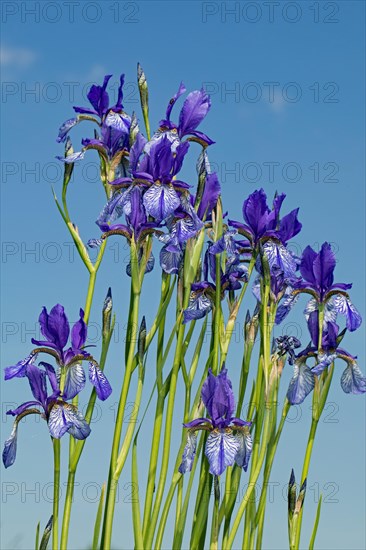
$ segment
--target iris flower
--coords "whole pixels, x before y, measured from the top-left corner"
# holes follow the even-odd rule
[[[82,415],[75,406],[65,401],[61,396],[61,392],[58,383],[56,373],[52,366],[45,363],[40,363],[44,367],[44,371],[32,363],[28,363],[25,375],[28,379],[33,396],[33,400],[25,402],[13,410],[7,411],[7,414],[16,417],[10,437],[6,440],[2,456],[4,465],[7,468],[13,464],[16,458],[18,425],[21,419],[30,414],[37,414],[46,420],[50,434],[54,438],[59,439],[67,432],[75,438],[83,440],[90,434],[90,427]],[[48,393],[47,384],[48,380],[52,390],[51,394]]]
[[[296,262],[289,250],[286,247],[289,240],[300,232],[302,225],[297,219],[299,209],[295,209],[280,219],[280,211],[282,203],[285,198],[285,194],[276,195],[271,210],[267,204],[267,198],[263,188],[252,193],[243,203],[243,217],[245,223],[229,220],[229,225],[237,229],[239,233],[247,238],[253,250],[258,250],[261,244],[271,269],[275,266],[281,269],[286,277],[294,277],[297,268]]]
[[[209,473],[220,476],[228,466],[233,466],[235,463],[246,471],[247,470],[252,448],[252,440],[249,430],[250,423],[233,416],[235,404],[231,381],[227,376],[227,371],[225,367],[216,378],[209,369],[208,376],[202,387],[201,396],[210,418],[197,418],[183,425],[189,429],[186,445],[182,457],[182,461],[178,471],[183,474],[191,470],[196,452],[197,436],[197,431],[206,429],[209,433],[206,443],[205,453],[210,465]]]
[[[59,367],[59,377],[64,371],[65,375],[64,386],[62,396],[65,400],[74,398],[85,386],[85,374],[81,362],[89,361],[89,379],[95,388],[98,397],[102,400],[107,399],[111,393],[112,389],[105,375],[99,368],[94,358],[84,349],[87,336],[87,327],[84,321],[84,312],[80,308],[80,319],[73,326],[71,330],[71,346],[65,349],[70,336],[70,326],[62,305],[56,304],[49,313],[44,306],[39,317],[41,332],[46,340],[37,340],[32,338],[32,343],[37,346],[26,359],[19,361],[16,365],[7,367],[5,371],[5,380],[17,377],[27,376],[28,370],[33,367],[36,356],[40,353],[46,353],[54,357]]]
[[[116,104],[112,106],[109,105],[109,96],[106,90],[109,81],[112,75],[105,75],[102,86],[92,85],[87,95],[92,108],[88,108],[75,106],[74,109],[78,116],[67,120],[59,129],[58,142],[64,142],[69,132],[75,125],[84,120],[90,120],[96,123],[100,128],[101,135],[95,134],[94,139],[87,138],[82,140],[83,149],[66,157],[56,157],[61,161],[67,163],[72,163],[82,159],[86,150],[91,149],[96,149],[103,156],[110,161],[114,160],[116,167],[116,177],[125,173],[125,166],[122,172],[116,166],[124,164],[122,158],[130,149],[129,145],[131,125],[131,117],[124,112],[122,103],[123,97],[124,74],[120,78],[120,84],[118,90],[118,95]]]
[[[180,112],[178,125],[171,121],[172,109],[177,101],[186,91],[185,84],[181,83],[177,92],[169,102],[164,119],[160,121],[158,130],[152,137],[150,144],[157,142],[163,137],[167,137],[174,151],[186,135],[190,141],[196,141],[205,147],[214,143],[207,135],[196,129],[206,116],[211,106],[211,102],[210,98],[203,89],[191,92],[187,97]]]
[[[353,331],[357,330],[360,326],[362,322],[361,316],[351,301],[346,291],[352,287],[352,284],[340,283],[334,283],[334,271],[336,264],[336,260],[330,244],[326,242],[322,246],[320,252],[316,253],[310,246],[306,247],[303,254],[300,266],[300,272],[303,278],[294,286],[297,292],[303,292],[311,294],[313,298],[307,305],[305,312],[308,317],[311,312],[317,310],[319,302],[324,304],[325,323],[329,320],[335,321],[338,313],[346,317],[346,323],[348,330]]]
[[[366,392],[366,379],[363,375],[357,363],[356,358],[347,351],[339,346],[340,342],[344,336],[344,332],[339,334],[339,328],[336,323],[329,321],[322,335],[322,349],[318,353],[319,324],[318,311],[315,311],[310,314],[309,325],[312,342],[306,349],[297,356],[294,363],[294,373],[288,388],[287,397],[291,404],[300,404],[313,389],[315,385],[315,377],[319,375],[337,359],[342,359],[347,365],[341,377],[341,387],[345,393],[361,394]],[[316,358],[316,364],[312,367],[307,366],[307,360],[310,358]]]

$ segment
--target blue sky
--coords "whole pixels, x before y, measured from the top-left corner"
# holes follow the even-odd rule
[[[287,193],[284,211],[299,206],[303,230],[290,245],[299,253],[308,243],[316,248],[326,239],[333,244],[337,259],[336,281],[353,282],[352,299],[365,317],[365,206],[364,49],[364,2],[156,2],[104,2],[61,3],[45,2],[2,2],[2,77],[2,366],[26,356],[41,308],[61,301],[73,322],[84,301],[87,278],[54,206],[50,188],[60,191],[61,169],[54,157],[62,151],[55,139],[59,125],[72,115],[72,105],[84,105],[88,84],[101,81],[105,73],[111,73],[114,94],[121,71],[126,73],[125,110],[138,112],[135,64],[141,62],[149,80],[151,125],[155,128],[182,79],[189,90],[204,86],[212,95],[212,108],[202,129],[216,141],[209,154],[222,182],[224,204],[232,219],[240,219],[242,201],[253,189],[263,186],[270,197],[277,190]],[[319,491],[326,497],[318,535],[318,548],[365,548],[364,516],[365,512],[365,413],[364,398],[344,395],[339,385],[341,368],[339,364],[330,393],[329,406],[320,425],[312,466],[304,525],[304,542],[309,540]],[[30,548],[38,520],[45,524],[51,512],[49,485],[52,481],[51,448],[45,424],[28,421],[21,426],[17,462],[3,473],[2,548]],[[113,425],[113,404],[117,399],[117,389],[110,403],[103,404],[80,465],[69,548],[86,548],[96,509],[95,494],[107,475],[108,451]],[[308,400],[287,425],[273,473],[273,502],[269,502],[264,549],[287,547],[286,503],[281,493],[293,466],[299,477],[311,413]],[[107,369],[115,388],[119,384],[128,281],[124,271],[127,248],[118,240],[111,243],[97,283],[90,335],[99,344],[98,331],[101,303],[111,285],[118,315],[118,329]],[[103,194],[95,174],[96,157],[91,153],[76,169],[70,193],[70,210],[85,239],[98,236],[94,222],[103,204]],[[117,548],[123,532],[123,548],[131,548],[133,543],[125,534],[125,526],[131,524],[129,464],[121,477],[115,543]],[[12,423],[5,415],[6,403],[22,402],[28,395],[23,380],[2,384],[2,441],[6,438]],[[158,269],[146,281],[143,306],[151,323],[160,278]],[[363,371],[365,362],[364,328],[346,338],[347,349],[358,356]],[[233,380],[239,380],[239,363],[242,343],[239,337],[228,359]],[[308,337],[299,307],[292,317],[293,330],[306,341]],[[194,178],[195,151],[190,153],[184,176]],[[89,129],[86,124],[73,133],[75,147]],[[146,477],[146,457],[141,456],[140,469],[142,484]],[[286,366],[284,388],[292,373]]]

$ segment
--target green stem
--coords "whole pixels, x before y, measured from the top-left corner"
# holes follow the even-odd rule
[[[227,545],[225,550],[229,550],[231,549],[243,515],[245,511],[252,493],[259,477],[266,453],[270,426],[271,414],[270,408],[266,407],[262,443],[261,449],[255,469],[251,473],[249,480],[248,488],[238,509],[237,514],[234,520],[232,529],[228,537]]]
[[[52,550],[58,550],[58,524],[59,510],[60,488],[60,450],[61,448],[60,439],[53,439],[54,463],[54,476],[53,499],[53,515],[52,538]]]
[[[214,475],[214,503],[212,516],[211,537],[210,546],[210,550],[217,550],[218,546],[219,526],[219,514],[220,496],[219,477]]]
[[[279,441],[290,407],[290,403],[286,400],[283,409],[281,419],[275,436],[273,442],[271,441],[268,448],[263,480],[263,486],[258,506],[255,523],[258,528],[256,545],[256,549],[260,550],[262,546],[263,530],[264,525],[265,509],[267,493],[268,484],[274,459]]]
[[[110,463],[110,469],[106,497],[106,503],[102,536],[102,548],[109,550],[111,545],[111,541],[115,503],[118,481],[115,477],[115,472],[121,439],[121,435],[123,424],[124,411],[126,405],[131,378],[134,355],[135,343],[135,339],[133,338],[130,344],[125,373],[118,407],[113,439]],[[140,294],[135,292],[133,288],[131,296],[132,303],[131,312],[129,320],[129,326],[133,327],[135,331],[138,324],[138,318]],[[133,287],[133,276],[130,281]]]

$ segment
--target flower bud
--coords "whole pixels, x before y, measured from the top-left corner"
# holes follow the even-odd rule
[[[111,319],[113,303],[112,300],[111,288],[109,288],[106,297],[104,301],[102,313],[103,321],[102,332],[104,340],[105,339],[107,338],[110,332],[111,328]]]

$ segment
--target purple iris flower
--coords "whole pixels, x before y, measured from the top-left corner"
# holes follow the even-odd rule
[[[246,472],[252,449],[252,440],[249,430],[251,422],[247,422],[233,416],[235,405],[231,382],[227,375],[227,369],[224,368],[216,378],[209,369],[207,378],[202,387],[201,396],[210,418],[197,418],[183,425],[189,429],[186,446],[182,456],[182,462],[178,471],[183,474],[191,470],[196,451],[197,430],[205,430],[209,431],[205,449],[205,453],[210,465],[210,473],[217,476],[221,475],[228,466],[233,466],[234,462]]]
[[[366,392],[366,379],[363,375],[357,363],[356,358],[339,346],[340,341],[344,335],[339,334],[339,327],[335,322],[329,321],[322,335],[322,349],[318,353],[319,324],[318,311],[314,311],[310,314],[308,323],[312,340],[312,344],[299,354],[295,360],[294,367],[294,373],[289,386],[287,397],[291,404],[299,404],[303,402],[307,395],[311,392],[315,385],[315,376],[318,376],[338,358],[346,362],[347,365],[341,377],[341,387],[345,393],[361,394]],[[311,368],[305,363],[310,356],[316,359],[316,364]]]
[[[211,311],[213,307],[216,288],[213,284],[206,281],[192,284],[188,307],[183,312],[183,323],[186,323],[192,320],[197,320],[202,318]]]
[[[245,223],[229,220],[229,225],[237,229],[239,233],[247,238],[253,249],[258,249],[259,245],[261,244],[271,269],[275,266],[281,268],[287,278],[294,276],[297,267],[296,262],[289,250],[286,247],[288,241],[300,232],[302,225],[297,218],[299,209],[295,209],[285,216],[280,219],[280,208],[285,198],[285,194],[276,195],[274,199],[272,209],[267,206],[267,197],[263,189],[255,191],[244,201],[243,208],[243,216]]]
[[[127,188],[120,196],[120,205],[126,214],[131,209],[130,202],[130,194],[136,186],[142,190],[143,204],[147,214],[160,222],[173,214],[175,210],[181,206],[180,195],[189,188],[188,184],[175,178],[182,166],[184,158],[189,148],[189,143],[183,143],[178,146],[176,152],[172,152],[168,138],[164,137],[157,142],[153,143],[147,154],[146,149],[146,141],[142,137],[137,140],[131,149],[130,160],[130,169],[133,177],[118,178],[110,184],[116,188]],[[145,149],[145,154],[140,158]]]
[[[150,143],[154,143],[158,141],[163,137],[167,137],[174,152],[184,137],[189,136],[187,140],[196,141],[205,147],[214,143],[207,135],[197,130],[197,128],[206,116],[211,106],[211,102],[210,98],[203,89],[191,92],[187,97],[180,112],[178,125],[171,121],[171,112],[176,102],[186,91],[185,84],[181,83],[177,92],[169,102],[164,119],[160,121],[158,130],[153,136]]]
[[[50,434],[54,438],[59,439],[67,432],[77,439],[85,439],[90,433],[90,427],[82,415],[75,406],[65,401],[60,397],[61,393],[55,371],[52,366],[45,363],[39,363],[44,367],[44,371],[32,363],[29,363],[27,368],[26,373],[34,399],[26,402],[17,407],[16,409],[7,411],[7,414],[16,417],[10,437],[6,440],[2,456],[4,465],[7,468],[13,464],[16,458],[18,425],[21,419],[30,414],[40,414],[47,422]],[[47,379],[50,384],[52,391],[50,395],[48,394],[47,383]]]
[[[352,284],[338,283],[334,283],[334,271],[336,264],[336,260],[330,244],[326,242],[324,242],[319,253],[317,253],[309,246],[304,250],[300,265],[300,271],[303,280],[297,281],[294,286],[296,293],[310,293],[314,298],[308,303],[305,313],[307,316],[313,311],[318,310],[318,303],[324,303],[325,326],[328,320],[335,321],[338,314],[345,316],[348,330],[353,331],[357,330],[360,326],[362,322],[362,317],[352,303],[346,291],[352,287]]]
[[[46,340],[37,340],[32,338],[32,343],[39,347],[30,354],[25,360],[19,361],[16,365],[7,367],[5,371],[5,380],[17,377],[27,376],[28,370],[33,367],[36,356],[40,353],[47,353],[53,356],[59,367],[59,377],[64,370],[65,374],[64,386],[62,397],[67,400],[76,396],[85,387],[85,374],[81,362],[89,361],[89,379],[94,386],[98,396],[102,400],[107,399],[112,391],[110,384],[92,356],[84,350],[87,336],[87,327],[84,321],[84,312],[80,308],[80,319],[73,326],[71,330],[71,346],[65,349],[70,335],[70,325],[62,305],[56,304],[49,313],[44,306],[39,317],[41,332]]]
[[[109,96],[106,90],[109,81],[112,75],[106,75],[102,86],[92,85],[87,96],[93,108],[74,107],[75,112],[80,114],[75,118],[69,119],[63,123],[59,130],[57,141],[61,143],[65,141],[69,131],[77,124],[83,120],[90,120],[95,122],[101,129],[101,135],[95,134],[94,140],[87,138],[82,140],[83,150],[72,154],[66,157],[56,157],[61,161],[67,163],[72,163],[77,161],[83,159],[85,151],[89,149],[95,149],[109,161],[116,158],[117,154],[121,156],[119,164],[118,162],[115,178],[125,173],[126,167],[121,171],[121,165],[123,165],[123,157],[130,149],[129,144],[131,124],[131,117],[124,112],[122,103],[123,97],[123,93],[124,75],[121,75],[117,101],[115,105],[109,106]],[[99,121],[93,117],[99,117]]]

